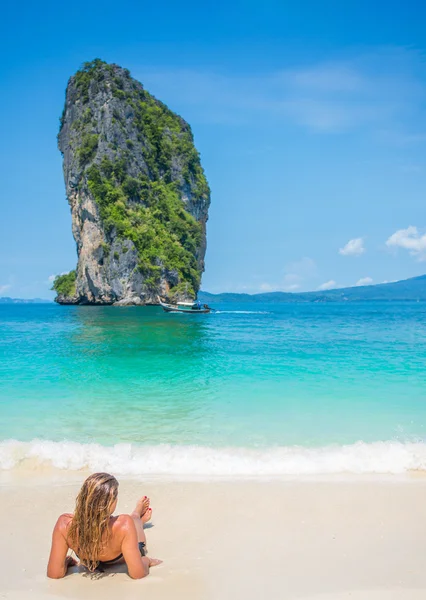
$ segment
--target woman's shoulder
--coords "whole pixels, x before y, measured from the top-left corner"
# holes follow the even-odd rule
[[[73,513],[62,513],[58,518],[54,529],[58,529],[62,532],[66,532],[70,524],[73,517]]]
[[[131,516],[127,514],[121,514],[114,517],[114,526],[117,528],[122,529],[126,529],[130,527],[134,524]]]
[[[133,520],[131,516],[127,514],[121,514],[113,518],[112,527],[114,533],[118,533],[124,536],[130,530],[135,527]]]

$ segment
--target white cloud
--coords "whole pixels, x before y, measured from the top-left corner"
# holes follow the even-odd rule
[[[315,262],[312,258],[308,257],[304,257],[299,260],[292,262],[288,263],[285,268],[287,273],[296,273],[301,276],[307,276],[311,275],[316,272],[317,266]]]
[[[134,74],[156,94],[168,101],[172,108],[185,112],[191,122],[237,123],[250,122],[262,115],[263,123],[267,118],[277,126],[281,123],[289,123],[317,133],[336,133],[368,128],[378,132],[397,133],[397,139],[418,136],[418,129],[413,133],[412,120],[422,113],[424,94],[424,71],[423,58],[419,52],[400,47],[388,46],[367,50],[334,60],[314,62],[310,64],[295,64],[290,67],[269,72],[236,77],[232,74],[182,69],[178,70],[164,69],[153,66],[134,69]]]
[[[304,278],[300,275],[295,273],[287,273],[284,277],[282,288],[285,291],[294,291],[300,288],[301,283],[303,279]]]
[[[339,254],[346,256],[359,256],[365,252],[365,249],[363,243],[363,238],[356,238],[350,240],[345,246],[339,249]]]
[[[304,257],[299,260],[288,263],[285,267],[285,273],[283,283],[281,287],[284,291],[295,291],[300,289],[305,280],[310,278],[315,275],[317,268],[315,261],[309,257]]]
[[[287,284],[291,284],[299,282],[302,278],[302,276],[298,274],[294,273],[287,273],[284,277],[284,282]]]
[[[424,165],[420,164],[410,163],[408,164],[404,164],[400,166],[400,171],[404,173],[411,174],[415,174],[422,173],[424,170]]]
[[[337,285],[336,281],[332,280],[330,280],[320,285],[317,289],[319,291],[324,291],[332,289],[334,289],[338,286]]]
[[[402,248],[408,250],[411,255],[416,257],[421,261],[426,260],[426,233],[421,235],[416,226],[410,226],[405,229],[398,230],[387,239],[386,245],[391,248]]]
[[[351,66],[343,61],[341,62],[332,62],[315,65],[309,68],[292,71],[288,72],[288,77],[294,84],[303,89],[307,89],[325,92],[350,92],[362,90],[365,84],[364,77]]]
[[[315,276],[317,271],[317,266],[315,262],[312,258],[305,256],[298,260],[287,263],[284,268],[283,272],[282,279],[271,283],[269,282],[262,282],[257,289],[263,292],[276,291],[294,292],[302,288],[306,288],[306,281]]]
[[[0,295],[3,294],[11,288],[11,285],[9,284],[3,284],[5,285],[0,285]]]
[[[284,286],[284,291],[286,291],[290,292],[295,291],[299,289],[300,289],[300,284],[296,283],[292,284],[288,284]]]
[[[367,286],[372,284],[373,283],[373,279],[370,277],[363,277],[365,278],[360,278],[356,283],[355,285],[358,286]]]

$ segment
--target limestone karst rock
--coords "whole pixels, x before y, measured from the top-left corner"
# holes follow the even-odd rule
[[[158,295],[171,298],[194,297],[199,289],[206,247],[206,224],[210,202],[210,192],[189,125],[146,91],[140,83],[131,77],[128,70],[97,59],[86,64],[69,80],[58,142],[62,156],[67,198],[71,207],[73,235],[77,246],[78,262],[75,274],[57,277],[54,284],[58,303],[93,304],[139,304],[156,303]]]

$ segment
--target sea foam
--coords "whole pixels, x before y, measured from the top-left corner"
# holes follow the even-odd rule
[[[170,445],[142,446],[127,444],[118,444],[110,447],[97,444],[83,444],[75,442],[57,442],[41,440],[26,442],[8,440],[0,443],[0,469],[5,470],[42,466],[66,470],[111,471],[118,475],[143,476],[152,475],[186,477],[270,477],[350,473],[357,474],[401,474],[411,470],[426,470],[426,443],[403,443],[394,441],[369,443],[359,442],[351,445],[310,448],[298,447],[250,448],[220,448],[193,446],[174,446]]]

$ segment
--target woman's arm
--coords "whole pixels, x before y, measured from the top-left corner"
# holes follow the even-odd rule
[[[121,515],[123,537],[121,550],[128,569],[129,576],[134,579],[140,579],[146,577],[149,573],[149,569],[151,561],[148,557],[142,557],[139,550],[137,533],[135,524],[132,518],[128,515]]]
[[[70,515],[61,515],[58,519],[53,531],[51,550],[47,570],[47,576],[50,578],[57,579],[62,578],[66,575],[68,567],[77,563],[69,556],[67,554],[69,547],[65,537],[66,531],[66,527],[70,519]]]

